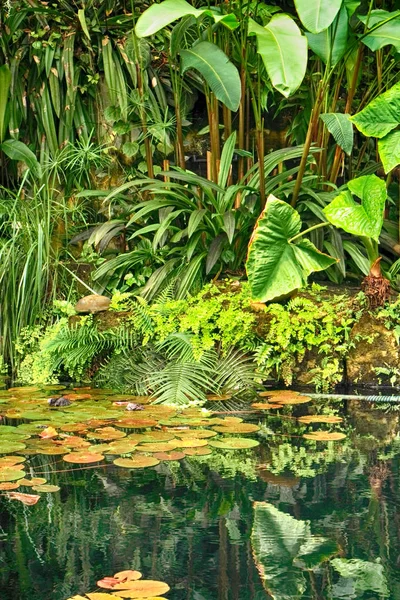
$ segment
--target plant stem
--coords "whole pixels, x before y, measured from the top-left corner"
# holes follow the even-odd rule
[[[305,171],[312,140],[314,130],[319,117],[321,105],[323,99],[325,83],[323,79],[319,82],[316,100],[313,107],[309,123],[305,142],[303,152],[295,185],[291,202],[291,206],[295,207],[296,205]]]
[[[308,233],[317,229],[330,225],[330,223],[328,222],[321,222],[301,232],[292,238],[288,240],[288,243],[292,243],[296,240]]]

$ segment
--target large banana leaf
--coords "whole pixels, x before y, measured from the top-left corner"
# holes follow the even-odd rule
[[[400,131],[395,131],[388,134],[384,137],[378,141],[378,149],[380,158],[381,158],[385,173],[389,173],[393,168],[397,167],[400,163]],[[400,114],[399,117],[400,120]]]
[[[239,106],[241,95],[241,86],[240,77],[237,69],[222,50],[216,44],[205,41],[197,44],[190,49],[181,51],[182,67],[183,73],[190,69],[194,69],[201,74],[217,98],[231,110],[236,111]]]
[[[318,33],[328,28],[334,20],[342,5],[342,0],[295,0],[295,6],[301,21],[307,30],[313,33]]]
[[[328,205],[323,210],[324,214],[330,223],[345,230],[345,231],[354,235],[371,238],[378,242],[383,223],[384,210],[387,194],[385,182],[375,175],[369,175],[357,178],[348,182],[348,187],[350,191],[343,191]],[[359,204],[352,198],[351,192],[361,199],[361,204]]]
[[[378,9],[378,10],[372,10],[369,16],[359,16],[359,19],[365,24],[368,18],[368,27],[373,30],[370,30],[367,35],[362,37],[363,43],[369,47],[373,52],[387,45],[393,45],[399,53],[400,49],[400,11],[390,12]]]
[[[7,104],[8,99],[8,95],[11,83],[11,73],[7,65],[2,65],[0,68],[0,142],[2,142],[5,136],[5,115]]]
[[[233,14],[222,15],[215,11],[212,11],[206,8],[197,9],[192,6],[185,0],[166,0],[158,4],[152,4],[139,18],[136,25],[135,32],[138,37],[147,37],[154,34],[175,21],[189,15],[198,18],[205,14],[213,17],[216,22],[220,22],[230,29],[234,29],[238,27],[239,23]]]
[[[258,52],[261,56],[273,86],[286,97],[294,93],[303,81],[307,65],[307,40],[291,17],[285,14],[274,15],[266,27],[262,27],[250,18],[248,30],[249,35],[256,35]]]
[[[348,18],[346,8],[347,7],[343,6],[330,27],[321,32],[316,34],[312,33],[306,33],[309,45],[313,52],[326,64],[330,63],[331,67],[337,64],[345,54],[347,48],[348,30]]]
[[[254,502],[254,521],[251,537],[251,541],[254,558],[261,577],[265,582],[265,586],[270,596],[276,600],[292,600],[303,597],[306,587],[306,579],[303,573],[303,569],[312,569],[317,567],[337,553],[339,549],[335,543],[324,538],[313,536],[308,522],[298,520],[287,514],[282,512],[267,502]]]
[[[326,113],[319,116],[324,122],[328,130],[333,136],[337,144],[349,155],[352,152],[354,135],[352,123],[349,119],[349,115],[344,113]]]
[[[400,81],[391,88],[379,96],[371,102],[361,111],[353,116],[351,120],[355,125],[364,135],[382,138],[392,130],[397,127],[400,121]]]
[[[268,199],[264,210],[257,223],[251,239],[247,259],[246,268],[253,299],[262,302],[270,301],[301,288],[306,284],[307,278],[312,272],[324,270],[336,262],[334,258],[322,253],[307,239],[302,239],[296,243],[292,243],[291,239],[298,235],[301,229],[301,222],[299,214],[288,204],[270,195]]]

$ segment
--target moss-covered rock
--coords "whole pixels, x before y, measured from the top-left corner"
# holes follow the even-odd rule
[[[350,335],[352,346],[346,361],[347,371],[347,381],[351,384],[376,385],[380,382],[382,378],[377,371],[383,367],[394,371],[398,369],[400,365],[399,360],[399,347],[393,330],[388,329],[385,323],[369,312],[365,312],[361,318],[354,326]]]

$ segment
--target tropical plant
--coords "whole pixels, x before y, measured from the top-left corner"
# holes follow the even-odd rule
[[[378,251],[379,237],[382,229],[385,205],[387,197],[385,181],[374,175],[360,177],[350,181],[347,186],[348,190],[343,191],[323,209],[323,213],[331,224],[361,238],[366,249],[370,265],[379,257]],[[361,205],[355,201],[352,194],[361,199]]]
[[[176,171],[163,172],[164,181],[144,179],[130,181],[118,187],[108,194],[103,193],[105,210],[116,217],[92,231],[89,242],[104,249],[112,237],[120,234],[122,229],[130,247],[128,251],[103,263],[93,274],[95,281],[103,285],[116,286],[133,272],[131,279],[137,285],[140,275],[135,273],[145,267],[150,275],[140,293],[150,300],[167,285],[173,284],[177,298],[183,298],[187,292],[197,288],[207,276],[216,276],[225,271],[240,273],[247,250],[247,242],[259,212],[258,200],[261,183],[260,173],[256,164],[238,184],[231,184],[231,165],[235,150],[236,133],[232,133],[224,145],[219,167],[217,184],[190,172]],[[293,186],[292,176],[298,169],[294,167],[270,177],[275,168],[284,162],[298,158],[302,152],[302,147],[274,151],[264,159],[264,176],[269,178],[264,181],[264,187],[269,193],[278,190],[282,194],[289,194]],[[128,191],[132,191],[144,200],[135,205]],[[79,196],[100,195],[99,191],[81,192]],[[235,209],[239,195],[241,204]],[[127,222],[120,218],[126,215]]]
[[[301,222],[299,214],[288,204],[270,195],[257,223],[250,242],[246,266],[247,273],[252,293],[253,299],[260,302],[272,301],[277,298],[285,296],[305,286],[309,275],[313,272],[325,270],[335,263],[336,259],[320,252],[309,239],[302,239],[308,230],[301,232]]]

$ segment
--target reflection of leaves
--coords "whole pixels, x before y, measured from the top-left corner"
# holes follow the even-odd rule
[[[256,563],[262,578],[266,580],[268,590],[275,600],[291,600],[302,596],[306,588],[306,582],[301,569],[303,565],[311,569],[328,559],[338,551],[337,545],[324,538],[316,537],[311,534],[309,524],[303,521],[298,520],[280,511],[270,504],[255,502],[254,507],[254,521],[251,540]]]
[[[385,597],[389,597],[389,592],[382,564],[356,559],[352,559],[336,558],[331,561],[332,566],[338,571],[343,578],[352,579],[354,584],[354,588],[356,592],[373,591]]]

